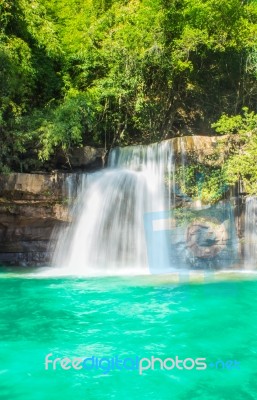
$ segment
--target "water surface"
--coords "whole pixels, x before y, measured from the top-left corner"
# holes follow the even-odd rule
[[[0,279],[1,302],[0,309],[0,400],[11,400],[112,399],[144,399],[177,400],[200,399],[208,400],[233,399],[257,399],[257,334],[256,330],[257,312],[256,292],[257,284],[256,280],[198,284],[176,284],[157,277],[99,278],[83,278],[65,277],[39,278],[22,275],[14,277],[2,272]],[[106,374],[101,370],[45,370],[45,355],[52,352],[55,357],[145,357],[153,356],[163,358],[178,356],[183,359],[205,357],[208,365],[206,370],[146,370],[141,376],[137,370],[114,370]],[[217,360],[236,360],[241,363],[239,368],[214,368]]]

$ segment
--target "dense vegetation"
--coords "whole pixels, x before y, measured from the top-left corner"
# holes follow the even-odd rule
[[[241,114],[233,116],[229,116],[224,113],[216,123],[212,125],[218,133],[226,134],[219,147],[218,151],[221,150],[224,155],[224,161],[221,165],[220,170],[222,178],[228,184],[234,185],[237,181],[242,187],[243,192],[252,195],[257,194],[257,114],[250,112],[248,108],[244,107]]]
[[[211,124],[218,120],[223,113],[227,114],[215,128],[222,133],[230,133],[230,162],[226,169],[231,176],[238,175],[236,169],[246,167],[247,158],[251,161],[251,152],[257,152],[256,138],[251,139],[240,131],[248,132],[249,127],[235,126],[232,133],[228,125],[229,115],[238,115],[243,106],[257,112],[257,1],[251,0],[39,0],[0,0],[0,166],[1,170],[32,170],[40,167],[61,148],[68,160],[70,147],[82,144],[111,147],[116,144],[146,143],[178,135],[199,132],[212,133]],[[250,181],[256,180],[255,164],[251,163],[251,171],[243,172],[243,177]],[[240,164],[235,161],[239,147],[244,149],[240,154]]]

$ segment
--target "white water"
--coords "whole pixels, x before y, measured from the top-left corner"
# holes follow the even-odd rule
[[[54,257],[54,264],[67,269],[72,273],[100,274],[105,273],[148,273],[147,249],[145,235],[144,217],[146,213],[163,211],[168,209],[170,205],[170,195],[174,181],[175,166],[173,160],[173,151],[171,141],[165,141],[160,143],[147,146],[135,146],[114,149],[110,154],[108,168],[102,171],[87,175],[86,184],[82,184],[73,213],[75,219],[71,226],[60,235]],[[164,179],[166,175],[173,176],[168,186],[165,190]],[[165,251],[165,242],[160,242],[159,246],[160,258]]]
[[[244,256],[245,260],[245,269],[252,269],[257,267],[257,197],[249,197],[246,202],[245,225],[245,252]]]

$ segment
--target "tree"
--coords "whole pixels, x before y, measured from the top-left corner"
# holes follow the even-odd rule
[[[12,169],[31,168],[29,160],[38,165],[53,156],[56,151],[63,150],[68,158],[69,148],[84,144],[109,147],[116,145],[147,143],[187,133],[212,132],[210,125],[224,112],[236,116],[244,105],[256,111],[255,97],[257,93],[256,65],[257,3],[253,0],[168,0],[32,0],[2,0],[0,11],[1,100],[0,104],[1,122],[0,135],[5,147],[0,158],[2,164]]]

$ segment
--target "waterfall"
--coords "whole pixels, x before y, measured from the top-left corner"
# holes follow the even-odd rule
[[[87,175],[86,183],[81,186],[72,213],[74,220],[70,227],[60,235],[54,256],[53,264],[66,267],[71,272],[93,274],[131,272],[142,273],[148,271],[148,257],[145,230],[145,216],[155,212],[163,212],[170,207],[171,199],[170,192],[174,184],[174,170],[173,150],[171,140],[146,146],[132,146],[124,148],[115,148],[109,154],[108,167],[104,170]],[[167,246],[165,236],[158,243],[158,253],[159,259],[165,256]],[[168,175],[169,179],[165,181]]]
[[[72,223],[59,233],[53,260],[53,264],[62,268],[69,273],[93,275],[135,274],[148,273],[168,273],[175,270],[227,268],[237,263],[237,237],[235,231],[234,214],[229,202],[223,201],[214,205],[207,205],[199,207],[179,189],[185,185],[186,147],[184,141],[180,139],[180,159],[173,153],[174,140],[168,140],[146,146],[143,145],[112,149],[109,155],[107,168],[97,172],[79,175],[75,186],[72,178],[67,178],[66,191],[70,201],[76,196],[76,201],[70,212]],[[178,168],[182,168],[181,185],[178,185],[176,174],[176,162]],[[256,252],[256,244],[251,244],[246,254]],[[248,231],[250,235],[250,217]]]
[[[245,248],[244,253],[245,265],[245,269],[251,269],[257,267],[257,197],[249,197],[246,201],[245,224]]]

